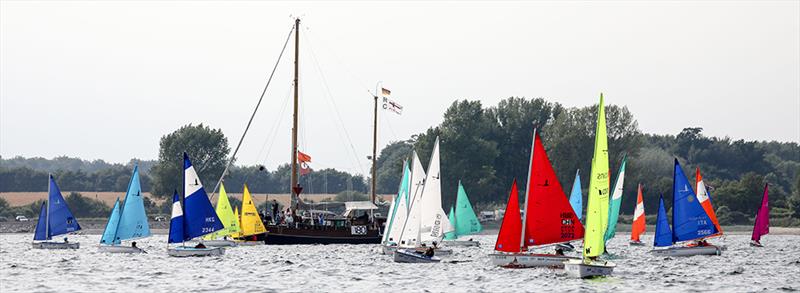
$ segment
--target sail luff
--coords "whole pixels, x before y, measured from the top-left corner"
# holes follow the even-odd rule
[[[586,225],[585,224],[586,232],[584,236],[584,247],[583,254],[584,258],[597,257],[605,251],[605,245],[604,236],[608,220],[609,192],[609,174],[608,153],[606,123],[603,94],[601,94],[598,106],[594,150],[590,175],[590,181],[587,200],[587,210],[585,219]]]

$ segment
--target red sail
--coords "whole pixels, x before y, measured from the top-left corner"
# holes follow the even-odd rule
[[[511,253],[520,252],[521,222],[521,218],[519,204],[517,184],[515,179],[513,183],[503,219],[498,235],[495,248],[496,251],[511,252]]]
[[[642,187],[639,183],[638,189],[637,202],[634,213],[634,218],[632,226],[631,236],[631,240],[640,241],[640,237],[646,230],[646,218],[644,212],[643,198]]]
[[[526,220],[525,242],[526,246],[541,245],[565,242],[577,239],[582,239],[584,235],[584,228],[571,206],[563,190],[562,186],[558,180],[543,146],[540,136],[536,132],[528,187],[528,202]]]

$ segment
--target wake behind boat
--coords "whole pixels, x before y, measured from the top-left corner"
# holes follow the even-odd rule
[[[48,196],[47,202],[43,203],[40,210],[39,216],[35,230],[32,248],[37,249],[79,249],[80,244],[76,242],[68,242],[68,238],[64,236],[64,242],[59,242],[49,241],[55,236],[63,235],[81,230],[81,227],[67,205],[52,175],[49,175]]]

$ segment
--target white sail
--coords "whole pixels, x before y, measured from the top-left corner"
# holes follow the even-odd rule
[[[408,192],[406,191],[405,195],[401,196],[396,199],[396,205],[395,207],[393,223],[388,232],[387,243],[398,243],[403,230],[403,225],[408,217],[408,209],[406,203],[408,200]]]
[[[421,207],[420,200],[425,183],[426,176],[416,151],[413,152],[412,164],[411,183],[409,187],[411,197],[409,203],[409,209],[407,218],[404,223],[399,240],[398,245],[401,247],[415,247],[419,244],[420,234]]]
[[[437,136],[433,149],[423,192],[421,199],[421,225],[420,232],[422,242],[441,241],[447,229],[450,229],[450,225],[449,220],[442,207],[441,200],[441,187],[439,151],[439,140]]]

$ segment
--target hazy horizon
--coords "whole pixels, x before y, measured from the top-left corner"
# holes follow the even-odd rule
[[[486,107],[512,96],[544,99],[569,107],[594,105],[603,91],[606,103],[629,107],[644,133],[676,135],[684,127],[704,127],[704,135],[746,140],[800,142],[800,1],[732,2],[613,2],[601,4],[586,2],[409,2],[134,2],[34,2],[0,1],[0,153],[4,158],[65,156],[124,164],[132,158],[157,159],[159,137],[192,122],[222,129],[234,149],[293,22],[291,15],[301,16],[301,150],[312,155],[314,168],[334,168],[362,174],[368,170],[372,144],[372,92],[380,80],[404,108],[402,115],[380,111],[379,148],[441,123],[445,109],[456,99],[480,100]],[[289,160],[290,109],[284,106],[290,95],[294,46],[290,44],[236,162],[245,165],[264,164],[270,169]]]

